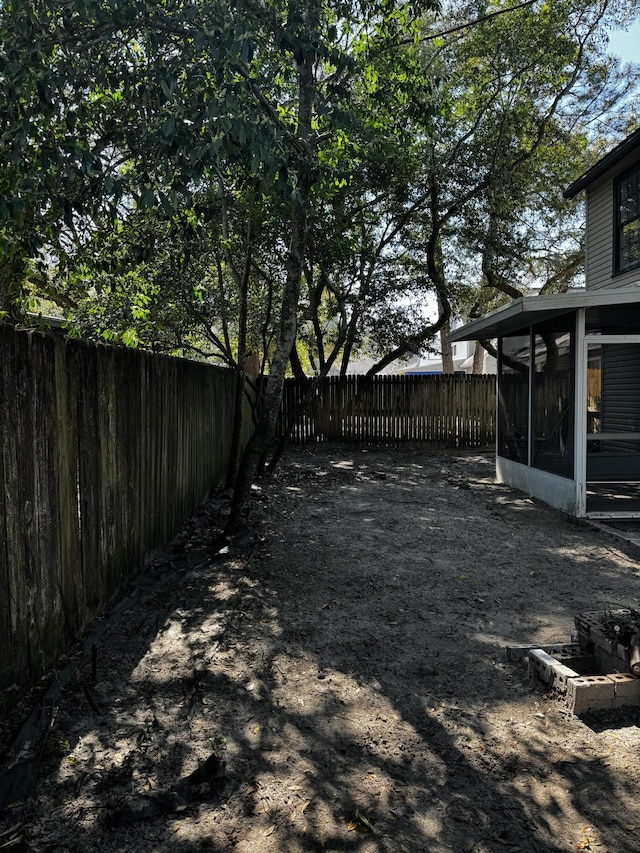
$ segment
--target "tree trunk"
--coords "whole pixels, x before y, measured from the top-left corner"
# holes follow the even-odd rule
[[[19,254],[11,254],[0,260],[0,320],[5,319],[14,320],[18,318],[22,312],[21,305],[28,265],[23,256]]]
[[[450,326],[449,321],[442,326],[440,333],[440,345],[442,358],[443,372],[445,374],[454,374],[454,366],[451,343],[449,342]]]
[[[305,379],[306,375],[303,367],[300,358],[297,348],[297,345],[294,341],[290,356],[290,360],[291,370],[294,378],[301,381]]]
[[[240,465],[244,427],[244,407],[246,387],[245,373],[246,349],[248,318],[248,291],[252,256],[251,245],[251,227],[249,224],[247,236],[247,247],[244,268],[242,276],[238,276],[239,304],[236,384],[234,402],[234,418],[232,440],[227,471],[226,482],[226,487],[234,487],[235,485]]]
[[[303,253],[306,239],[306,211],[304,202],[293,200],[291,215],[291,236],[287,275],[282,302],[280,322],[274,355],[266,382],[266,387],[256,426],[242,456],[236,480],[230,516],[226,531],[229,536],[236,531],[248,507],[251,487],[261,460],[265,455],[274,433],[281,401],[283,383],[292,348],[296,337],[298,296]]]
[[[454,374],[454,366],[452,350],[452,346],[449,340],[451,329],[448,316],[440,329],[440,343],[443,371],[444,374]],[[444,312],[444,307],[440,295],[438,295],[438,309],[441,316]],[[443,269],[440,258],[439,268]]]
[[[433,167],[430,174],[431,191],[429,204],[430,208],[431,230],[426,248],[427,252],[427,266],[430,278],[435,288],[439,315],[441,322],[439,328],[443,373],[450,374],[454,373],[451,345],[449,341],[451,309],[447,291],[441,234],[444,221],[441,217],[439,207],[440,192],[437,177],[437,170]]]
[[[451,349],[448,339],[450,327],[451,306],[447,295],[441,242],[440,237],[437,202],[437,188],[434,181],[431,200],[432,231],[427,242],[427,261],[429,276],[436,292],[438,311],[438,318],[436,322],[424,328],[421,334],[413,337],[402,345],[394,350],[388,353],[367,371],[367,376],[374,376],[395,359],[403,356],[412,351],[417,353],[425,343],[439,332],[444,364],[444,352],[447,348],[451,359]],[[453,365],[451,360],[451,368],[449,372],[453,372]]]
[[[473,375],[480,375],[484,373],[484,361],[485,351],[480,341],[475,342],[473,357],[473,366],[472,371]]]
[[[249,510],[251,487],[261,462],[265,456],[274,434],[281,403],[284,378],[296,338],[298,304],[308,232],[307,209],[312,183],[314,153],[312,143],[312,123],[315,94],[314,71],[316,56],[314,46],[319,24],[319,0],[308,0],[306,10],[304,48],[300,49],[297,69],[298,81],[298,108],[297,137],[301,144],[296,150],[298,161],[298,184],[290,202],[290,221],[289,248],[286,267],[286,278],[283,293],[275,350],[266,382],[266,386],[255,429],[247,444],[241,460],[235,486],[230,516],[225,533],[232,536]]]
[[[313,398],[316,390],[326,378],[339,352],[343,342],[343,333],[341,333],[330,355],[325,361],[322,370],[310,381],[303,398],[294,411],[290,413],[289,420],[277,445],[268,466],[268,471],[272,473],[281,458],[290,435],[298,419],[309,405]]]
[[[236,372],[236,378],[234,402],[234,416],[232,440],[227,471],[226,482],[227,488],[235,486],[240,465],[245,418],[245,407],[246,381],[245,373],[247,317],[247,305],[246,300],[247,290],[245,286],[241,294],[241,308],[239,320],[238,348]]]
[[[243,367],[238,364],[235,380],[234,413],[232,440],[225,484],[227,488],[231,488],[235,486],[240,464],[244,426],[245,375]]]

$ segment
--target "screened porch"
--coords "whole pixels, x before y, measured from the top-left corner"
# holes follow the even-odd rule
[[[499,480],[574,515],[598,518],[640,517],[640,333],[640,293],[636,289],[592,293],[581,291],[551,296],[523,298],[454,332],[450,339],[498,339],[496,471]]]

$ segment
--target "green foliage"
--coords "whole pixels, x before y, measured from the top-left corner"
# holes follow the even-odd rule
[[[432,3],[370,2],[347,4],[310,0],[299,4],[172,0],[139,3],[132,0],[7,0],[0,11],[0,139],[7,165],[0,175],[1,311],[18,303],[29,289],[25,264],[39,253],[49,271],[48,293],[59,296],[82,332],[150,348],[214,356],[234,366],[252,349],[273,357],[291,259],[291,217],[297,206],[304,210],[304,290],[296,295],[300,339],[315,371],[340,357],[344,368],[360,346],[380,356],[426,346],[443,320],[434,297],[462,312],[484,309],[504,297],[543,282],[549,289],[566,287],[579,273],[579,212],[560,195],[588,155],[594,114],[606,114],[613,129],[618,121],[612,106],[630,86],[601,51],[607,6],[567,0],[528,6],[437,38],[438,31],[468,24],[468,6],[448,6],[446,25]]]

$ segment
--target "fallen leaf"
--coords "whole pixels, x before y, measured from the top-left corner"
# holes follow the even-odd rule
[[[356,831],[361,834],[368,833],[373,833],[373,827],[369,819],[363,814],[359,811],[356,811]]]
[[[353,821],[350,821],[347,827],[348,832],[349,831],[354,831],[358,825],[357,821],[351,820]]]
[[[262,833],[264,837],[270,837],[268,836],[272,835],[276,828],[276,825],[272,825]]]

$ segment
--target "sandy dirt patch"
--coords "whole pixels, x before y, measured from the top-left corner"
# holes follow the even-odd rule
[[[243,853],[319,851],[501,853],[591,850],[612,853],[640,852],[640,714],[604,715],[587,723],[569,714],[562,702],[505,660],[506,645],[568,641],[574,615],[583,610],[638,605],[640,573],[633,549],[494,482],[492,454],[414,448],[370,450],[331,447],[290,451],[279,471],[256,490],[251,533],[242,548],[214,557],[212,546],[222,520],[218,505],[202,513],[154,564],[167,572],[162,587],[120,614],[97,647],[97,682],[92,684],[89,658],[64,693],[45,751],[36,801],[6,816],[0,840],[22,837],[23,849],[54,851],[239,851]]]

